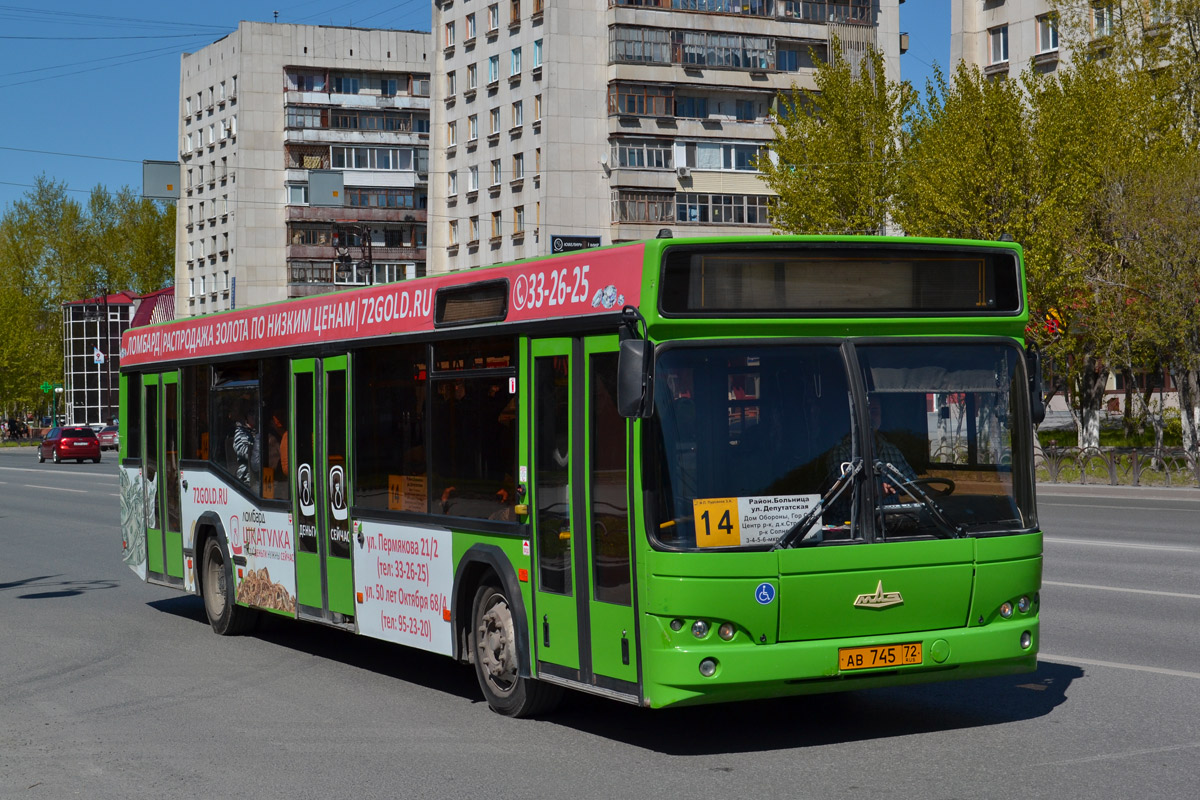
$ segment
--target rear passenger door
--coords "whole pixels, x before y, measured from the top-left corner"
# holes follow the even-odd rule
[[[143,420],[142,439],[138,444],[143,466],[144,507],[146,516],[148,579],[174,585],[183,585],[183,551],[181,517],[181,482],[179,464],[180,420],[179,406],[180,400],[178,371],[145,375],[142,385]]]

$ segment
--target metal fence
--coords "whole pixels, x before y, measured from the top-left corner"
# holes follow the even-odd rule
[[[1106,447],[1094,448],[1035,446],[1035,468],[1038,481],[1064,484],[1181,487],[1200,487],[1200,461],[1195,454],[1183,449]]]

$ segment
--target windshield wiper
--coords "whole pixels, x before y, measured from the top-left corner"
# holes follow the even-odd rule
[[[875,471],[898,488],[915,498],[928,510],[931,518],[938,527],[951,538],[960,538],[966,535],[965,529],[960,525],[950,520],[938,504],[914,481],[907,480],[902,472],[891,463],[875,460],[874,465]],[[889,508],[885,505],[880,507],[881,512]],[[897,507],[896,510],[908,510]]]
[[[811,510],[778,539],[771,550],[787,549],[795,546],[798,537],[802,540],[811,527],[815,524],[822,514],[824,509],[838,498],[842,492],[863,470],[863,459],[859,457],[842,463],[840,475],[824,496],[819,499]]]

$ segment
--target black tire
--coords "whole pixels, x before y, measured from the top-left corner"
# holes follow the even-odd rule
[[[44,463],[45,459],[44,453],[40,444],[37,449],[37,455],[39,463]]]
[[[557,706],[562,696],[562,688],[530,678],[520,677],[518,668],[521,655],[518,651],[511,609],[508,599],[503,590],[493,585],[483,584],[478,588],[472,606],[472,626],[470,639],[476,676],[487,703],[495,712],[514,718],[530,717],[548,712]]]
[[[220,635],[239,635],[252,629],[256,620],[256,611],[235,604],[234,587],[230,562],[223,546],[216,535],[206,538],[201,561],[200,587],[207,617],[214,631]]]
[[[52,461],[56,464],[61,463],[61,457],[56,447],[52,452]]]
[[[79,458],[77,459],[76,459],[78,464],[81,464],[85,461],[84,460],[83,458]]]
[[[101,461],[101,456],[98,456],[93,459],[93,463],[100,463]]]

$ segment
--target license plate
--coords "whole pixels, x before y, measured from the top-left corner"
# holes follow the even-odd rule
[[[74,441],[73,446],[87,446],[87,442],[75,442]]]
[[[922,663],[922,644],[918,642],[880,646],[839,648],[839,669],[843,671],[850,670],[888,667],[918,664]]]

